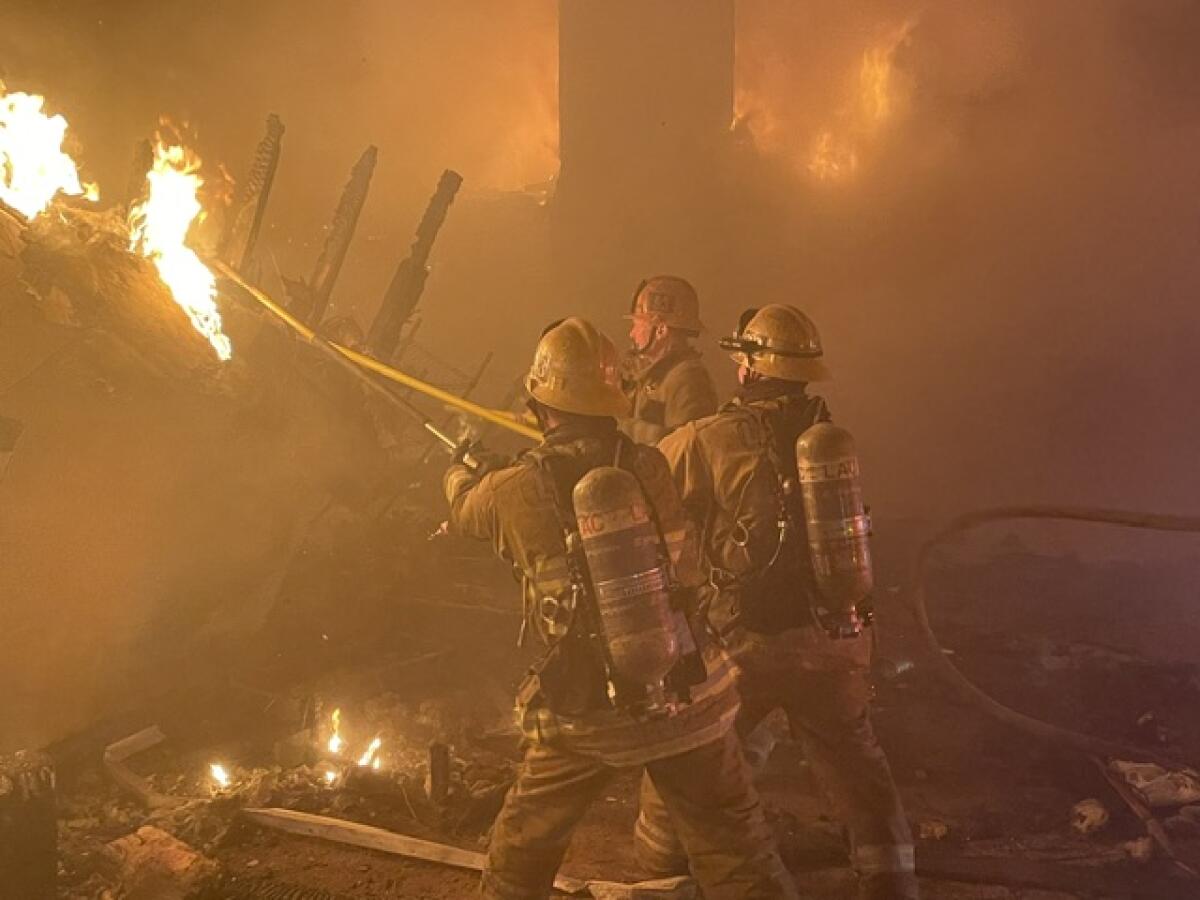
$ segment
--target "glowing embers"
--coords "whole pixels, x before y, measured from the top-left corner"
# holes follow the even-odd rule
[[[340,722],[341,712],[339,707],[333,711],[331,718],[331,725],[332,731],[327,745],[328,751],[334,754],[339,754],[346,745],[340,734]]]
[[[61,148],[69,126],[62,115],[48,115],[43,111],[44,97],[23,93],[6,93],[4,85],[0,81],[0,200],[30,220],[42,213],[59,193],[71,196],[84,196],[93,202],[99,198],[97,186],[81,184],[75,161]]]
[[[331,732],[325,748],[332,754],[341,755],[348,745],[341,734],[341,708],[335,708],[331,716]],[[382,738],[376,736],[364,751],[357,759],[356,765],[360,767],[369,767],[378,771],[381,767],[382,763],[380,752],[382,745]],[[333,783],[337,776],[336,772],[327,771],[325,776],[328,783]]]
[[[378,754],[382,744],[382,739],[377,736],[371,742],[368,747],[358,759],[357,764],[360,767],[370,767],[378,770],[381,765],[381,760]]]
[[[204,180],[197,174],[201,160],[181,145],[167,145],[160,137],[156,142],[152,169],[147,173],[148,191],[146,199],[131,208],[129,216],[131,250],[151,259],[176,302],[185,311],[194,327],[209,341],[220,360],[228,360],[232,354],[231,342],[223,332],[220,313],[216,303],[216,278],[185,242],[192,224],[204,215],[198,192]]]

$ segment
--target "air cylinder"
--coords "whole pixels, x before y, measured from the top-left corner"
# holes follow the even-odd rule
[[[587,473],[574,487],[573,502],[610,660],[617,673],[632,682],[655,687],[663,681],[680,656],[670,599],[670,587],[665,552],[646,497],[632,474],[614,467],[599,467]]]
[[[831,423],[825,422],[814,425],[801,434],[796,443],[796,460],[805,516],[809,551],[818,591],[825,608],[835,614],[853,614],[859,604],[869,596],[873,587],[873,570],[869,545],[870,521],[863,504],[857,454],[853,437],[847,430]]]

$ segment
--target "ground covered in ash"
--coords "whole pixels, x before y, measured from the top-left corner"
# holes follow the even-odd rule
[[[239,667],[214,688],[175,697],[122,724],[127,732],[155,720],[167,739],[129,762],[154,791],[182,802],[150,812],[112,784],[91,750],[65,742],[60,830],[63,897],[118,899],[138,896],[108,845],[144,825],[158,827],[217,864],[206,896],[316,898],[458,898],[472,895],[476,875],[453,868],[262,828],[238,813],[247,808],[285,808],[356,822],[473,851],[485,849],[489,827],[520,756],[510,714],[512,693],[530,654],[517,650],[516,591],[486,548],[449,539],[426,541],[423,521],[431,508],[405,501],[371,540],[350,540],[315,551],[291,574],[290,602]],[[880,602],[876,721],[913,823],[926,898],[1186,897],[1196,895],[1088,759],[1034,742],[959,704],[933,674],[919,650],[892,573],[885,570]],[[1116,569],[1001,547],[944,560],[932,581],[931,604],[944,642],[965,672],[1006,704],[1069,726],[1153,746],[1182,758],[1200,744],[1200,674],[1192,663],[1153,659],[1121,634],[1131,624],[1114,617],[1110,643],[1101,642],[1093,616],[1087,629],[1060,627],[1105,601],[1093,588],[1111,591]],[[800,748],[779,727],[778,742],[759,782],[785,860],[804,891],[823,898],[854,896],[840,827],[813,784]],[[632,882],[640,879],[631,855],[637,776],[623,772],[582,823],[562,871],[577,878]],[[1180,858],[1200,863],[1200,807],[1195,801],[1154,808]],[[1072,824],[1077,803],[1097,800],[1108,821],[1086,834]],[[431,744],[449,748],[444,789],[430,783]],[[388,548],[419,540],[423,552],[399,565]],[[1137,589],[1140,568],[1124,566],[1120,590]],[[340,753],[329,752],[334,708],[339,711]],[[378,767],[356,765],[378,736]],[[213,761],[225,766],[231,783],[221,788],[209,772]]]

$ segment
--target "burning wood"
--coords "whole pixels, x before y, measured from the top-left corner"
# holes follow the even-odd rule
[[[210,766],[210,773],[215,784],[219,789],[224,789],[229,787],[232,780],[226,768],[221,763],[212,763]]]
[[[427,264],[435,240],[463,180],[461,175],[451,170],[445,170],[419,224],[408,256],[399,264],[367,336],[367,346],[377,358],[386,361],[394,354],[404,325],[412,315],[422,294],[429,270]]]
[[[32,219],[41,214],[60,193],[69,196],[84,196],[93,201],[99,198],[98,187],[81,183],[76,163],[62,148],[68,126],[63,115],[48,115],[43,111],[44,97],[23,93],[6,93],[4,86],[0,81],[0,202],[15,210],[27,219]]]
[[[344,747],[344,742],[340,734],[340,717],[341,713],[340,708],[335,708],[331,716],[332,726],[332,732],[327,745],[329,751],[335,755],[340,753]]]
[[[218,385],[220,361],[211,343],[199,332],[151,262],[129,253],[130,236],[119,209],[102,214],[64,209],[52,219],[43,215],[25,231],[21,277],[49,321],[86,329],[120,345],[113,359],[132,362],[151,376],[177,380],[205,392]],[[186,260],[186,248],[172,250],[168,238],[155,227],[153,242],[142,246],[162,248],[166,267],[178,263],[186,298],[195,288],[189,277],[203,288],[207,278]],[[200,321],[214,322],[204,318],[205,309],[197,310]],[[216,331],[213,338],[220,344],[223,335]]]
[[[323,250],[308,281],[283,279],[290,299],[289,309],[314,328],[320,326],[325,317],[332,293],[354,235],[362,209],[365,204],[376,163],[378,152],[376,146],[369,146],[356,164],[341,197],[330,225]]]
[[[219,359],[228,360],[232,354],[232,343],[223,332],[220,312],[216,304],[216,279],[186,242],[190,228],[204,213],[197,194],[204,180],[197,174],[200,164],[199,158],[179,144],[167,145],[160,136],[154,149],[153,167],[146,175],[150,191],[145,202],[134,205],[129,214],[130,249],[152,260],[176,302],[184,311],[193,325],[211,344]]]

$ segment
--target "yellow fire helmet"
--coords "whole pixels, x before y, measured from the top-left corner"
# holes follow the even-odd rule
[[[651,317],[667,326],[696,334],[704,330],[699,314],[699,303],[696,289],[686,280],[678,276],[658,275],[644,280],[636,290],[628,318],[643,316]]]
[[[550,408],[581,415],[622,417],[629,414],[629,402],[621,388],[618,366],[618,352],[612,341],[589,322],[581,318],[572,317],[559,322],[544,333],[537,346],[533,362],[525,382],[526,389],[531,397]]]
[[[728,351],[735,362],[765,376],[795,382],[829,381],[832,377],[823,360],[823,351],[819,333],[813,322],[796,307],[782,304],[771,304],[758,309],[739,333],[730,338],[722,338],[719,345]]]

